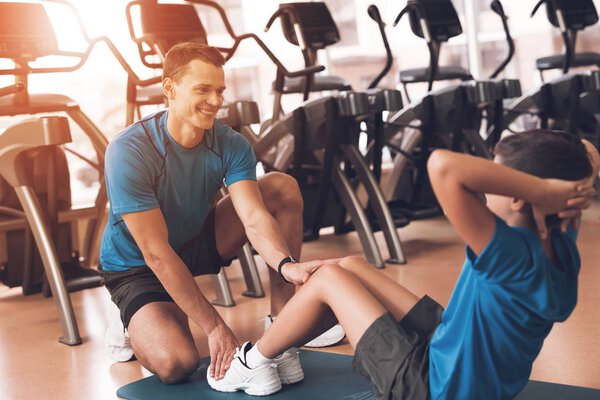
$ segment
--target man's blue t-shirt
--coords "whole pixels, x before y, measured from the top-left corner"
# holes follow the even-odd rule
[[[160,208],[167,226],[169,243],[176,250],[200,233],[215,196],[224,183],[229,185],[242,180],[256,180],[256,160],[250,144],[243,136],[216,120],[212,129],[207,130],[201,143],[193,148],[185,148],[173,140],[166,127],[168,111],[161,111],[134,124],[118,135],[109,145],[106,153],[105,176],[110,207],[109,219],[102,238],[100,260],[103,269],[107,271],[121,271],[145,265],[142,254],[122,219],[121,214]]]
[[[447,308],[443,314],[441,323],[435,331],[430,344],[430,381],[431,399],[512,399],[524,388],[530,375],[531,367],[554,323],[564,321],[576,306],[580,259],[575,242],[577,234],[572,230],[564,234],[556,229],[551,232],[551,238],[557,262],[553,264],[546,255],[535,232],[523,228],[511,227],[497,217],[494,237],[478,257],[468,247],[466,261]]]

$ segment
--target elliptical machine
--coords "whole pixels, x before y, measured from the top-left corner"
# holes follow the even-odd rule
[[[411,102],[407,86],[413,83],[428,82],[428,93],[432,90],[434,81],[457,80],[464,81],[473,80],[471,73],[460,66],[439,66],[439,59],[443,43],[463,32],[456,10],[449,0],[409,0],[405,8],[399,13],[394,22],[395,27],[404,14],[408,13],[411,30],[417,36],[425,39],[430,55],[429,66],[425,68],[419,68],[400,71],[399,80],[403,87],[407,101]]]
[[[600,59],[600,55],[593,53],[574,53],[577,32],[587,26],[594,24],[598,21],[598,15],[591,0],[571,1],[547,1],[546,3],[547,16],[551,24],[560,27],[565,46],[563,55],[540,58],[536,62],[536,67],[541,72],[548,69],[562,68],[563,75],[550,81],[545,82],[538,88],[531,91],[512,103],[505,112],[505,119],[510,125],[510,130],[528,129],[539,127],[545,129],[561,129],[578,135],[589,140],[597,146],[600,145],[600,103],[599,99],[600,81],[600,71],[595,70],[572,73],[567,73],[572,66],[600,65],[589,60]],[[541,0],[534,9],[532,15],[545,2]]]
[[[317,65],[317,52],[339,42],[341,38],[338,29],[328,8],[324,2],[297,2],[280,4],[278,8],[269,19],[263,31],[268,32],[276,19],[280,18],[282,31],[286,40],[290,43],[300,48],[305,64],[305,68],[310,68]],[[308,100],[310,92],[343,91],[353,90],[351,85],[341,77],[322,74],[312,74],[305,77],[299,77],[291,78],[278,76],[273,83],[274,101],[271,122],[277,121],[283,114],[281,99],[284,94],[303,94],[303,101]]]
[[[107,37],[88,38],[76,9],[68,1],[52,0],[71,12],[77,21],[81,35],[88,45],[84,51],[67,51],[60,48],[50,19],[43,3],[0,2],[0,58],[11,61],[13,66],[0,68],[0,75],[13,75],[16,83],[4,91],[0,101],[0,117],[44,115],[12,125],[0,136],[0,167],[2,177],[6,180],[1,186],[1,199],[0,242],[5,238],[10,250],[7,254],[0,278],[11,286],[22,286],[25,294],[34,293],[42,289],[37,278],[42,265],[47,281],[44,292],[54,296],[63,333],[58,341],[70,345],[76,345],[82,342],[67,291],[99,286],[100,282],[97,266],[99,245],[106,218],[107,199],[102,175],[107,139],[71,98],[56,94],[31,94],[28,89],[29,74],[70,72],[80,68],[86,61],[96,44],[104,42],[132,79],[142,83]],[[76,154],[99,171],[100,187],[93,206],[85,208],[72,208],[66,158],[60,146],[71,141],[68,118],[54,114],[65,114],[80,127],[92,144],[97,160],[91,160]],[[50,56],[61,57],[64,66],[38,66],[36,61]],[[79,221],[88,221],[83,243],[77,243],[78,234],[73,228]],[[38,252],[33,248],[32,233]]]
[[[557,69],[561,69],[564,74],[568,73],[571,67],[600,66],[600,54],[593,52],[587,52],[577,53],[575,49],[578,32],[598,22],[598,15],[592,0],[539,0],[532,11],[531,16],[532,18],[541,6],[545,4],[548,21],[555,27],[559,28],[564,45],[564,54],[545,57],[540,58],[536,60],[536,68],[539,72],[542,82],[544,82],[543,71]]]
[[[393,213],[404,214],[409,220],[439,215],[439,210],[432,193],[428,191],[426,165],[430,153],[433,148],[447,148],[457,151],[467,152],[491,159],[492,138],[488,142],[485,138],[498,137],[506,123],[503,111],[503,103],[508,99],[515,98],[521,95],[521,88],[518,80],[510,79],[501,80],[467,81],[432,92],[400,111],[388,117],[386,124],[385,145],[394,156],[393,165],[387,185],[383,189]],[[456,12],[450,13],[441,19],[437,13],[438,9],[431,10],[427,8],[439,6],[441,2],[445,1],[445,8],[453,7],[449,0],[437,0],[435,2],[419,1],[417,6],[402,10],[399,16],[408,11],[412,21],[418,21],[422,36],[431,40],[434,36],[449,37],[462,30]],[[510,35],[503,10],[499,1],[493,1],[492,9],[502,18],[509,49],[507,57],[492,75],[493,79],[506,67],[514,53],[514,44]],[[430,87],[434,79],[437,60],[432,50],[428,70]],[[430,15],[438,16],[432,22],[426,18]],[[485,118],[488,122],[483,130],[482,123]]]

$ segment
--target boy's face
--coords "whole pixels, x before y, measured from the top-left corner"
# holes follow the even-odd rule
[[[165,83],[165,90],[169,99],[169,105],[170,113],[184,125],[190,125],[197,129],[206,130],[212,127],[217,112],[223,103],[223,93],[225,89],[224,69],[201,60],[192,60],[185,68],[184,74],[177,80]]]
[[[487,207],[496,215],[502,219],[506,221],[511,214],[512,214],[510,206],[512,199],[508,197],[492,194],[485,194]]]

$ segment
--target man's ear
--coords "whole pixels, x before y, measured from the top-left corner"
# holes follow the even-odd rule
[[[516,212],[520,212],[524,211],[528,203],[524,200],[516,198],[512,198],[511,200],[510,207],[511,210]]]
[[[172,80],[172,79],[167,77],[163,80],[162,85],[163,94],[169,99],[172,100],[175,98],[175,86]]]

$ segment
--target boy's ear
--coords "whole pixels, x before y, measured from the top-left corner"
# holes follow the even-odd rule
[[[510,205],[510,209],[515,212],[520,212],[524,211],[528,203],[524,200],[516,198],[512,198],[511,201]]]

